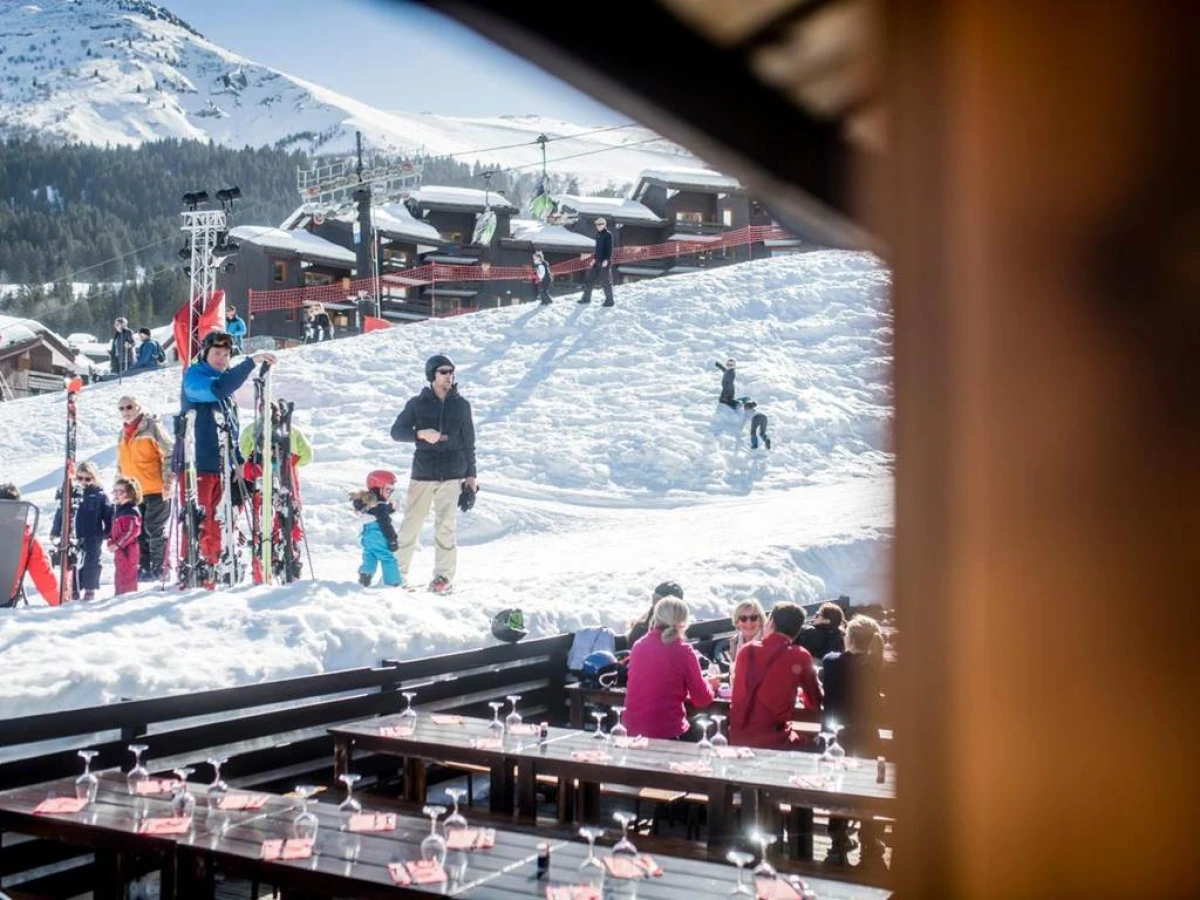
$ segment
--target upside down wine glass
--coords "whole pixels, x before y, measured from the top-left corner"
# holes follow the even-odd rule
[[[221,778],[221,767],[228,762],[228,758],[208,758],[207,762],[213,769],[213,779],[208,788],[207,803],[209,809],[219,809],[222,800],[228,793],[228,784]]]
[[[444,806],[434,805],[428,805],[423,808],[423,812],[431,818],[431,831],[421,842],[420,849],[422,859],[426,861],[436,861],[440,864],[444,864],[446,855],[447,846],[445,838],[437,833],[438,817],[447,811]]]
[[[319,828],[319,819],[317,815],[309,810],[309,800],[318,792],[319,788],[313,785],[298,785],[294,791],[301,801],[301,811],[293,820],[292,826],[293,836],[297,839],[315,841]]]
[[[504,724],[499,717],[499,710],[505,705],[500,701],[489,701],[488,705],[493,710],[493,719],[488,723],[489,736],[495,738],[503,738],[505,730]]]
[[[94,750],[78,750],[78,756],[84,760],[84,772],[75,780],[76,799],[85,799],[90,803],[94,802],[98,793],[99,780],[90,770],[91,761],[99,752]]]
[[[414,725],[418,714],[412,707],[412,701],[417,693],[410,691],[406,691],[401,693],[406,701],[406,708],[401,712],[400,716],[403,725]]]
[[[746,885],[744,879],[744,867],[754,860],[753,854],[744,851],[732,850],[727,853],[726,859],[737,867],[737,883],[735,888],[731,891],[729,895],[745,895],[754,896],[755,892]]]
[[[607,714],[602,710],[595,710],[592,714],[596,720],[596,730],[594,736],[595,739],[604,740],[608,737],[603,730],[603,722]]]
[[[762,831],[758,831],[751,836],[754,841],[760,845],[761,851],[760,861],[753,871],[754,879],[774,879],[778,877],[778,872],[769,862],[767,856],[769,846],[775,843],[777,839],[775,835]]]
[[[468,827],[468,822],[466,818],[460,811],[460,799],[467,792],[462,788],[448,788],[443,792],[451,798],[453,804],[452,813],[443,821],[443,829],[448,839],[453,833],[466,831]]]
[[[618,857],[622,856],[633,858],[637,856],[636,846],[628,839],[628,828],[636,819],[636,814],[625,811],[618,811],[613,813],[613,817],[622,827],[622,838],[612,847],[612,855]]]
[[[126,776],[130,794],[136,795],[138,786],[149,779],[149,773],[142,761],[142,755],[149,747],[144,744],[130,744],[127,749],[134,755],[134,765]]]
[[[708,717],[700,716],[695,719],[696,725],[700,727],[702,734],[701,740],[697,743],[697,748],[701,757],[706,757],[711,756],[713,749],[713,744],[709,739],[708,734],[709,728],[712,722]]]
[[[362,805],[353,795],[354,785],[363,777],[359,774],[353,773],[345,773],[339,776],[339,780],[346,786],[346,798],[340,803],[338,808],[340,813],[348,817],[362,812]]]
[[[729,742],[722,731],[722,723],[728,718],[724,715],[716,714],[712,714],[710,717],[716,725],[716,731],[711,741],[712,746],[715,748],[728,746]]]
[[[614,742],[628,737],[628,730],[623,724],[623,713],[626,707],[620,706],[615,706],[611,708],[616,716],[616,722],[610,730],[609,736]]]
[[[187,781],[188,777],[195,772],[193,767],[183,767],[172,770],[179,783],[171,800],[173,813],[176,818],[189,818],[194,815],[196,804],[196,798],[191,792]]]
[[[521,700],[521,695],[507,695],[506,698],[511,705],[511,711],[505,718],[505,722],[506,730],[511,733],[513,728],[522,724],[522,717],[517,711],[517,703]]]

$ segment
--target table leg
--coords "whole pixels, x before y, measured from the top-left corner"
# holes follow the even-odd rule
[[[426,768],[423,760],[415,757],[405,757],[403,762],[404,782],[404,798],[410,802],[424,804],[426,797]]]
[[[334,777],[335,781],[342,775],[349,771],[351,756],[351,750],[350,739],[345,737],[340,736],[335,738],[334,753]]]
[[[596,782],[580,782],[577,795],[578,799],[580,821],[594,823],[599,821],[601,810],[601,801],[600,784]]]
[[[575,779],[568,777],[560,777],[558,787],[558,814],[559,824],[568,825],[577,822],[578,804],[578,799]]]
[[[524,760],[518,765],[517,774],[517,808],[519,821],[536,825],[538,800],[536,763],[531,760]]]
[[[570,692],[570,724],[573,729],[583,729],[584,708],[585,704],[582,690],[575,690]]]
[[[96,851],[94,855],[97,880],[94,896],[97,900],[123,900],[124,894],[124,882],[123,878],[124,862],[122,855],[115,851]]]
[[[790,845],[790,853],[794,860],[812,860],[814,852],[814,824],[813,810],[809,808],[793,806],[789,827]]]
[[[733,789],[729,784],[711,786],[708,790],[709,801],[708,810],[708,846],[710,851],[721,851],[724,847],[730,828],[731,819],[733,814],[732,805]]]
[[[514,791],[513,768],[513,760],[504,757],[500,762],[492,765],[490,772],[489,808],[492,813],[511,816],[513,812],[513,795]]]

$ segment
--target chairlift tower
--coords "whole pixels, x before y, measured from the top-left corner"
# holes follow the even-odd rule
[[[215,292],[218,271],[226,264],[227,258],[237,252],[239,246],[228,238],[228,215],[235,199],[241,196],[240,189],[233,187],[215,192],[221,208],[205,208],[209,201],[208,191],[191,192],[183,195],[183,202],[188,208],[183,211],[181,229],[186,236],[186,245],[180,252],[180,257],[186,260],[190,283],[189,304],[189,339],[192,346],[177,348],[183,367],[188,367],[192,350],[199,347],[199,336],[197,332],[197,313],[204,313]]]
[[[359,235],[355,250],[358,279],[373,276],[376,309],[380,306],[379,262],[373,224],[372,196],[398,200],[406,198],[421,185],[423,164],[418,160],[387,158],[381,155],[364,158],[361,132],[356,132],[356,154],[341,159],[325,162],[308,169],[297,169],[297,186],[303,210],[312,214],[318,225],[326,217],[357,206]]]

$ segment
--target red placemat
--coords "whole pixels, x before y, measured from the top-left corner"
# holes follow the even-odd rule
[[[708,775],[713,774],[713,769],[711,764],[704,760],[696,760],[694,761],[674,761],[669,764],[669,768],[676,773],[685,774]]]
[[[615,878],[628,879],[644,878],[650,876],[657,877],[663,875],[663,870],[650,856],[643,854],[636,857],[618,856],[603,857],[602,862],[609,874]]]
[[[57,797],[44,800],[33,809],[33,813],[37,815],[78,813],[88,804],[87,798]]]
[[[592,885],[575,884],[568,885],[546,886],[546,900],[601,900],[601,894],[599,889]]]
[[[447,839],[447,849],[452,850],[463,850],[490,849],[495,847],[495,828],[477,829],[468,828],[451,832]]]
[[[177,780],[161,779],[148,779],[136,783],[135,789],[136,795],[151,795],[171,793],[175,791],[179,788],[180,784]]]
[[[396,827],[396,815],[391,813],[380,813],[366,812],[352,815],[347,826],[350,832],[363,833],[393,831]]]
[[[413,883],[421,885],[447,882],[447,875],[441,863],[435,860],[408,861],[404,865]]]
[[[290,839],[280,840],[264,840],[261,849],[261,858],[265,860],[293,860],[308,859],[313,855],[314,843],[312,839]]]
[[[142,820],[139,824],[137,830],[139,834],[154,835],[173,835],[186,834],[191,829],[192,817],[151,817]]]
[[[643,736],[641,737],[622,737],[614,739],[613,743],[615,747],[622,749],[644,748],[648,747],[648,739]]]
[[[395,726],[381,726],[379,729],[380,736],[396,738],[401,738],[412,737],[414,733],[414,727],[411,725],[399,725]]]
[[[228,794],[219,801],[219,809],[226,811],[249,811],[261,809],[269,799],[269,794]]]
[[[465,720],[461,715],[451,714],[431,714],[431,720],[434,724],[445,725],[460,725],[465,724]]]
[[[782,878],[764,879],[755,879],[756,900],[803,900],[803,893],[790,882]]]
[[[570,753],[572,760],[581,762],[598,764],[611,761],[612,755],[606,751],[602,750],[581,750]]]
[[[503,749],[503,740],[499,738],[475,738],[470,741],[470,747],[474,749],[490,750],[497,751]]]
[[[754,758],[755,754],[750,748],[744,747],[720,746],[714,748],[714,753],[718,758],[729,759],[745,759]]]
[[[508,733],[515,736],[534,736],[539,734],[539,729],[537,725],[526,723],[510,726],[507,729]]]

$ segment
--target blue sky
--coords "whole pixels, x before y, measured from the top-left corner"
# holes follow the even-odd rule
[[[157,0],[210,39],[257,62],[306,79],[382,109],[474,116],[530,113],[550,116],[584,124],[617,124],[629,118],[599,104],[557,79],[455,22],[418,5],[387,0]],[[451,70],[462,74],[457,79],[440,75]]]

